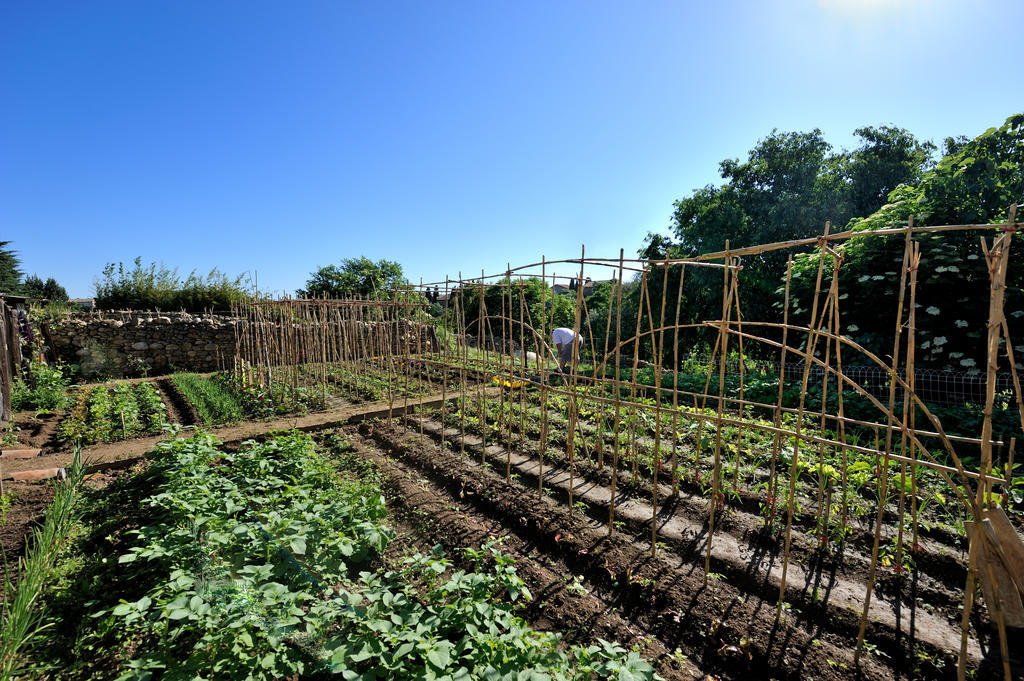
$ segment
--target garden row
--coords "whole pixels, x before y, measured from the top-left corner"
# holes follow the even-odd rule
[[[35,364],[25,378],[15,382],[13,403],[16,409],[35,412],[25,421],[38,423],[42,417],[55,421],[53,447],[116,441],[160,433],[166,423],[212,426],[318,411],[371,401],[390,400],[394,402],[422,396],[441,389],[437,377],[423,367],[409,367],[378,358],[353,364],[337,364],[326,367],[330,377],[329,390],[314,390],[303,385],[304,374],[318,369],[303,365],[296,376],[283,369],[259,382],[244,374],[217,373],[213,374],[179,373],[156,380],[122,381],[91,385],[72,385],[64,367]],[[448,389],[455,389],[455,383],[449,380]]]
[[[650,480],[656,467],[659,479],[676,490],[683,483],[710,497],[718,448],[721,495],[735,501],[752,500],[768,527],[779,524],[789,503],[789,476],[793,467],[794,514],[815,519],[815,532],[823,546],[841,540],[854,530],[853,521],[869,524],[878,505],[892,503],[906,511],[908,532],[914,535],[914,526],[925,533],[943,527],[948,534],[963,535],[963,509],[951,497],[955,494],[934,470],[920,466],[916,468],[861,451],[861,437],[846,434],[849,449],[814,442],[814,438],[839,441],[833,433],[814,433],[816,425],[806,418],[802,429],[811,439],[802,441],[794,469],[795,436],[773,436],[771,422],[749,416],[741,423],[725,422],[719,431],[713,410],[688,407],[654,410],[653,400],[637,399],[617,410],[588,387],[575,389],[574,464],[616,469],[631,481]],[[471,395],[453,403],[455,408],[445,411],[446,424],[486,436],[490,442],[517,443],[535,448],[544,441],[549,445],[548,455],[557,459],[567,451],[569,395],[529,391],[524,395],[515,394],[486,399]],[[880,499],[882,468],[888,474],[887,499]],[[792,430],[795,418],[784,414],[782,424]],[[1021,493],[1019,484],[1009,492]]]
[[[681,410],[674,429],[671,417],[662,416],[660,436],[655,437],[659,423],[650,413],[621,411],[619,443],[610,430],[614,414],[603,414],[583,398],[577,412],[573,459],[567,454],[569,420],[564,416],[565,397],[548,395],[546,409],[539,409],[540,391],[530,391],[521,404],[515,392],[496,398],[453,400],[445,411],[427,412],[411,424],[440,443],[527,484],[555,498],[646,543],[657,541],[661,551],[675,552],[696,569],[710,570],[739,581],[750,596],[772,603],[779,599],[780,572],[788,564],[790,579],[782,605],[812,613],[807,626],[827,628],[854,645],[870,572],[878,506],[883,509],[878,551],[878,573],[867,646],[893,656],[902,650],[908,616],[921,631],[919,649],[934,661],[949,665],[948,653],[957,647],[961,591],[966,572],[961,512],[937,476],[921,470],[914,485],[909,470],[893,460],[888,465],[853,450],[843,453],[802,443],[806,464],[798,462],[790,482],[793,442],[787,438],[779,442],[750,427],[725,426],[717,433],[714,421],[694,419],[699,410]],[[712,484],[716,463],[714,452],[719,437],[719,497],[714,499]],[[988,631],[987,620],[976,612],[973,621],[976,631]],[[786,526],[786,509],[793,498],[792,537]],[[884,499],[876,482],[886,474],[890,484]],[[709,545],[709,510],[717,514]],[[658,531],[650,525],[656,507]],[[771,494],[773,467],[778,479]],[[916,504],[917,524],[909,510]]]
[[[652,679],[653,668],[636,654],[609,643],[564,646],[558,634],[533,631],[517,613],[530,598],[513,560],[492,544],[467,548],[453,559],[437,551],[399,556],[386,551],[395,534],[387,525],[377,469],[350,453],[347,443],[335,437],[328,451],[319,451],[308,435],[282,434],[262,443],[246,442],[237,452],[223,448],[208,434],[160,443],[149,467],[88,498],[81,515],[83,528],[63,560],[80,566],[55,586],[46,602],[46,625],[22,662],[29,666],[43,663],[60,678],[235,678],[268,679],[336,675],[349,679]]]

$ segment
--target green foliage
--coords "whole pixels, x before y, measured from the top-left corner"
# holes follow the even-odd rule
[[[6,524],[6,514],[17,500],[17,496],[14,492],[8,491],[0,495],[0,525]]]
[[[886,195],[900,184],[915,181],[930,162],[933,144],[919,142],[906,130],[886,126],[860,128],[854,132],[863,142],[854,151],[834,151],[817,128],[809,133],[781,133],[774,131],[751,150],[746,161],[726,160],[719,165],[725,184],[719,187],[707,186],[676,202],[671,237],[650,234],[641,254],[645,258],[688,257],[726,249],[726,238],[733,248],[806,237],[819,232],[827,221],[840,226],[856,215],[865,215],[881,207]],[[778,298],[776,290],[785,273],[788,250],[744,258],[741,285],[744,318],[771,319],[775,314],[771,308]],[[683,323],[696,323],[721,316],[722,273],[706,268],[689,269],[682,299]],[[653,276],[650,281],[653,310],[660,309],[662,278]],[[668,289],[670,306],[674,304],[679,277],[673,272]],[[680,334],[687,345],[703,339],[695,330]]]
[[[281,415],[321,410],[326,407],[322,393],[314,388],[309,388],[302,385],[294,386],[285,381],[274,381],[267,386],[247,385],[233,381],[228,374],[216,374],[210,379],[222,385],[225,391],[230,391],[237,395],[244,411],[248,416],[256,418],[268,418]]]
[[[22,290],[24,295],[35,298],[42,298],[54,302],[60,303],[68,301],[68,295],[66,289],[62,286],[52,277],[47,278],[45,281],[38,276],[34,274],[26,277],[22,286]]]
[[[64,408],[69,402],[66,392],[71,380],[66,374],[66,366],[60,363],[52,367],[43,362],[34,362],[30,364],[25,377],[17,379],[13,382],[11,396],[12,409],[16,411],[25,409],[46,410],[59,410]]]
[[[611,643],[560,650],[558,634],[532,632],[513,612],[516,603],[530,597],[510,558],[491,545],[465,552],[474,569],[458,570],[437,550],[399,560],[391,568],[379,561],[393,533],[386,526],[378,475],[361,463],[340,477],[305,434],[284,434],[263,443],[245,443],[239,452],[222,451],[210,435],[201,434],[191,439],[161,442],[150,470],[137,479],[153,488],[141,505],[150,509],[149,523],[130,533],[128,547],[118,546],[119,559],[93,558],[94,586],[104,582],[104,570],[125,573],[122,583],[138,587],[131,595],[93,587],[86,615],[74,623],[73,642],[55,648],[58,668],[80,658],[60,651],[95,651],[75,670],[84,677],[113,665],[124,678],[274,678],[313,677],[332,673],[346,679],[513,679],[532,672],[531,678],[635,680],[655,678],[649,663]],[[342,443],[336,442],[341,466],[356,463]]]
[[[240,422],[245,416],[240,395],[230,384],[224,381],[219,381],[193,373],[179,373],[172,374],[171,378],[186,398],[196,409],[204,425],[215,425]]]
[[[1015,114],[1001,127],[991,129],[974,139],[946,146],[954,151],[925,173],[917,185],[902,185],[889,194],[889,203],[865,218],[852,220],[848,227],[862,232],[904,226],[913,215],[915,225],[998,223],[1007,220],[1008,205],[1024,196],[1024,114]],[[975,232],[942,232],[914,235],[921,245],[922,261],[918,271],[916,328],[919,365],[971,370],[984,366],[985,357],[982,339],[987,323],[988,269]],[[843,246],[842,287],[851,293],[842,301],[843,332],[881,357],[892,353],[892,339],[904,245],[902,234],[852,239]],[[790,312],[802,323],[809,315],[819,257],[816,251],[798,255],[794,262]],[[1011,338],[1018,338],[1024,330],[1022,315],[1018,313],[1024,303],[1024,268],[1010,266],[1006,301]],[[823,289],[829,285],[832,261],[832,256],[826,256]],[[776,305],[780,304],[782,288],[775,290]]]
[[[29,309],[29,319],[33,324],[50,323],[68,318],[73,311],[72,307],[67,301],[54,300],[50,300],[42,306],[34,302]]]
[[[68,470],[68,479],[55,487],[53,501],[47,510],[42,527],[33,527],[30,533],[26,555],[18,564],[16,586],[11,576],[14,570],[10,569],[5,574],[3,586],[4,597],[0,610],[0,679],[23,678],[24,653],[42,633],[46,627],[41,622],[45,591],[52,582],[61,551],[77,522],[83,470],[81,465],[80,452],[76,451],[73,463]]]
[[[129,269],[122,263],[108,263],[104,268],[101,276],[95,280],[94,287],[97,307],[103,309],[154,309],[199,312],[207,310],[227,310],[234,303],[246,300],[251,296],[245,274],[232,279],[215,268],[204,276],[193,271],[184,280],[179,276],[177,268],[171,269],[155,263],[145,266],[139,256]]]
[[[22,273],[20,269],[20,259],[14,250],[6,247],[12,243],[9,241],[0,241],[0,293],[16,294],[20,293]]]
[[[321,267],[311,274],[304,288],[297,291],[298,296],[307,298],[322,297],[334,298],[353,297],[376,298],[390,298],[393,290],[407,285],[400,263],[383,259],[375,262],[365,257],[343,259],[340,265],[329,265]]]
[[[869,215],[886,202],[890,193],[902,184],[913,184],[921,178],[922,173],[933,165],[932,156],[937,149],[932,142],[919,142],[905,129],[882,125],[880,128],[868,127],[857,129],[854,133],[863,140],[862,145],[850,155],[844,172],[849,179],[849,191],[853,214],[858,215]]]
[[[150,383],[141,383],[134,387],[125,382],[117,382],[111,385],[101,385],[81,390],[70,412],[62,421],[59,427],[59,435],[64,441],[85,444],[107,442],[135,437],[147,433],[159,433],[166,421],[166,410],[155,388]]]

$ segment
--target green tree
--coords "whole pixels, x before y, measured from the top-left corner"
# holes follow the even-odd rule
[[[37,275],[33,274],[26,277],[22,286],[22,290],[26,296],[37,298],[42,298],[56,302],[65,302],[69,299],[66,289],[62,286],[51,276],[45,281]]]
[[[396,262],[383,259],[375,262],[365,257],[343,259],[341,264],[321,267],[311,274],[304,288],[297,291],[297,296],[310,298],[315,297],[341,298],[346,297],[389,298],[393,290],[407,286],[408,283],[403,276],[402,266]]]
[[[900,185],[888,195],[888,203],[868,216],[851,221],[847,228],[866,231],[905,226],[912,215],[916,225],[999,223],[1006,220],[1009,205],[1024,198],[1024,114],[1014,114],[1000,128],[992,128],[972,140],[947,138],[945,147],[948,153],[914,185]],[[917,304],[918,364],[963,369],[983,366],[984,350],[981,340],[987,322],[988,274],[976,232],[941,232],[914,236],[921,244],[922,264],[918,271]],[[844,263],[839,277],[851,293],[841,306],[845,333],[881,356],[891,353],[904,243],[903,235],[857,238],[843,245]],[[792,311],[805,314],[809,307],[819,258],[817,251],[797,256],[794,267]],[[1024,330],[1024,268],[1010,265],[1006,297],[1011,338],[1019,338]],[[831,271],[830,256],[825,271]]]
[[[773,132],[754,146],[745,161],[727,159],[720,164],[720,173],[725,182],[722,186],[707,186],[675,202],[670,236],[650,234],[640,256],[654,260],[670,257],[690,257],[726,249],[727,238],[731,249],[805,237],[820,232],[827,220],[840,227],[856,215],[876,211],[893,188],[919,177],[930,161],[933,144],[919,142],[906,130],[885,126],[860,128],[854,132],[863,141],[854,151],[834,151],[817,128],[810,132]],[[743,257],[740,284],[744,318],[772,319],[778,284],[785,274],[788,250]],[[720,270],[693,267],[686,269],[682,305],[686,324],[720,317],[724,280]],[[691,346],[711,342],[706,329],[680,333],[680,342]],[[655,276],[648,282],[653,309],[660,309],[663,279]],[[680,273],[670,272],[668,293],[674,306]]]
[[[846,170],[849,180],[849,191],[854,215],[863,216],[871,214],[885,203],[890,193],[902,184],[913,184],[920,180],[923,173],[933,165],[932,157],[937,148],[930,141],[920,142],[908,130],[890,126],[858,128],[855,133],[862,141],[862,145],[849,154]]]
[[[16,294],[20,293],[22,273],[20,269],[20,259],[14,250],[6,247],[12,243],[9,241],[0,241],[0,293]]]

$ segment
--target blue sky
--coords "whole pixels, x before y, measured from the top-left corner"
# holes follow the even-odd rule
[[[466,2],[131,2],[4,2],[0,10],[0,240],[12,240],[27,272],[56,277],[74,297],[91,295],[93,279],[107,261],[154,260],[188,271],[258,272],[261,290],[294,291],[316,267],[359,255],[400,261],[413,282],[548,259],[576,257],[584,243],[590,256],[634,255],[647,232],[667,229],[674,200],[716,181],[719,160],[742,156],[771,130],[821,130],[835,146],[852,146],[855,127],[894,123],[938,144],[946,135],[976,135],[1023,108],[1015,28],[1024,20],[1024,4],[1016,0],[805,0],[694,2],[508,1]]]

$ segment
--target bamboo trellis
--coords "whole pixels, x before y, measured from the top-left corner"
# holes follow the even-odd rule
[[[614,534],[623,481],[646,482],[650,491],[650,552],[659,552],[659,505],[686,480],[700,484],[706,499],[704,577],[712,573],[716,533],[729,496],[744,492],[743,466],[752,460],[750,482],[761,476],[764,526],[775,529],[782,546],[776,617],[786,602],[795,521],[810,516],[811,531],[824,544],[839,536],[841,552],[853,528],[852,505],[861,502],[850,490],[853,459],[875,471],[874,505],[862,528],[871,538],[870,559],[857,636],[857,656],[864,646],[884,548],[897,567],[919,547],[924,479],[954,501],[969,530],[959,675],[965,678],[974,594],[981,585],[990,619],[997,626],[1006,680],[1011,679],[1005,626],[1019,614],[1024,587],[1021,573],[1008,570],[1014,549],[1000,529],[997,489],[1010,489],[1015,441],[1003,442],[994,435],[992,415],[1000,364],[1012,371],[1015,403],[1024,429],[1024,408],[1005,311],[1005,290],[1013,235],[1021,228],[1013,206],[1004,225],[907,226],[870,232],[830,230],[810,238],[721,251],[692,258],[641,259],[581,257],[505,268],[505,272],[426,283],[382,300],[284,300],[237,306],[235,313],[246,321],[238,333],[233,375],[246,385],[284,384],[293,390],[314,389],[327,398],[336,388],[357,390],[372,375],[385,375],[389,407],[402,395],[403,424],[408,427],[411,386],[439,393],[442,442],[447,427],[458,431],[458,451],[467,454],[467,432],[481,433],[480,463],[487,464],[489,440],[502,444],[504,475],[513,477],[513,452],[533,452],[538,494],[546,494],[546,481],[564,473],[570,510],[575,506],[581,467],[606,474],[610,492],[606,531]],[[982,232],[981,249],[991,278],[985,342],[986,386],[979,437],[947,435],[944,424],[915,392],[917,297],[922,262],[921,233]],[[883,359],[841,333],[842,290],[857,286],[843,277],[845,242],[871,236],[903,237],[891,356]],[[791,308],[792,254],[787,260],[783,307],[777,319],[753,319],[742,314],[743,258],[814,247],[819,257],[808,321]],[[722,270],[721,313],[717,319],[680,323],[686,272],[700,267]],[[695,330],[714,340],[701,391],[680,384],[679,333]],[[780,359],[776,401],[760,402],[748,397],[744,357],[755,348]],[[550,337],[559,305],[564,324],[580,337],[564,373],[558,370]],[[857,364],[877,366],[889,375],[887,400],[874,394],[843,369]],[[604,272],[609,282],[606,317],[595,317],[588,304],[584,277]],[[793,357],[804,364],[797,406],[784,401],[784,367]],[[549,285],[567,279],[550,274],[555,266],[571,267],[577,288],[559,300]],[[419,294],[444,290],[443,312],[432,321]],[[845,409],[852,394],[875,409],[875,419],[853,418]],[[739,386],[728,388],[725,360],[733,350],[739,354]],[[820,400],[808,400],[812,369],[822,375]],[[539,304],[527,298],[531,280],[541,282]],[[622,338],[623,316],[636,322],[634,336]],[[801,493],[803,475],[817,476],[812,491]],[[525,415],[537,415],[539,429],[531,436]],[[750,443],[757,439],[771,451],[762,458]],[[978,452],[978,465],[965,464],[966,451]],[[623,292],[637,286],[632,310]],[[641,368],[651,371],[648,382],[640,380]],[[888,526],[892,545],[883,548]],[[564,424],[563,440],[552,436]],[[709,465],[710,484],[701,473]],[[653,358],[645,367],[640,354]]]

